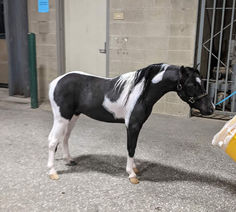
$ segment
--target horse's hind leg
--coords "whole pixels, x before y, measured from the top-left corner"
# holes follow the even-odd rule
[[[49,154],[48,163],[47,165],[49,169],[49,175],[51,179],[58,179],[58,176],[56,171],[54,167],[54,157],[56,148],[61,138],[64,138],[69,122],[69,120],[67,120],[61,117],[59,118],[60,117],[55,118],[54,116],[54,120],[53,127],[50,133],[48,138],[49,142]]]
[[[72,158],[69,151],[68,141],[70,136],[71,132],[73,129],[78,118],[79,117],[74,115],[70,121],[67,128],[63,142],[63,155],[66,160],[67,164],[71,166],[76,165],[76,163]]]

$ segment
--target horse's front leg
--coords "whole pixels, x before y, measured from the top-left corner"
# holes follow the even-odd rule
[[[129,126],[127,128],[127,147],[128,153],[126,170],[129,175],[130,182],[134,184],[138,184],[139,182],[139,181],[136,176],[136,175],[138,171],[134,162],[134,156],[137,143],[138,136],[142,126],[141,124],[129,124]]]

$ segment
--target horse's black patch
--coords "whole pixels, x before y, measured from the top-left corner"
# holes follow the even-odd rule
[[[111,100],[109,101],[114,102],[118,100],[121,94],[124,89],[125,83],[127,82],[125,82],[121,84],[117,87],[114,87],[115,83],[119,80],[120,77],[118,77],[114,79],[112,83],[113,84],[112,88],[113,87],[110,91],[109,90],[106,96]]]
[[[71,119],[73,115],[78,115],[82,113],[88,116],[97,120],[108,122],[118,122],[120,123],[125,121],[122,119],[115,119],[112,113],[108,112],[102,105],[104,98],[104,94],[108,94],[113,92],[113,87],[117,79],[108,79],[95,77],[93,76],[74,73],[66,75],[58,81],[54,93],[54,99],[58,106],[62,117],[66,119]],[[119,94],[113,99],[117,98]]]

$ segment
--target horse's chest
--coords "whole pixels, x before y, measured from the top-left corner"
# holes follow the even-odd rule
[[[119,119],[124,119],[126,124],[127,125],[128,125],[131,114],[142,92],[143,86],[143,81],[142,81],[138,84],[137,84],[130,94],[129,96],[128,94],[129,90],[128,89],[126,90],[124,89],[120,96],[116,101],[112,101],[106,96],[104,97],[103,106],[106,110],[113,114],[114,118]]]
[[[125,116],[127,110],[125,106],[126,105],[124,105],[119,101],[112,102],[108,97],[105,97],[104,99],[103,106],[104,108],[113,114],[114,118],[119,119],[123,118],[124,120]]]

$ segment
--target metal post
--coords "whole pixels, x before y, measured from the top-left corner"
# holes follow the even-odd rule
[[[198,48],[197,55],[197,64],[199,64],[199,71],[201,68],[201,60],[202,48],[203,34],[204,24],[205,10],[206,0],[202,0],[201,3],[200,21],[199,30]]]
[[[6,33],[6,40],[8,49],[9,79],[8,83],[9,87],[9,96],[16,95],[24,95],[24,97],[29,97],[29,80],[28,47],[27,35],[28,31],[28,23],[27,4],[27,0],[21,0],[23,1],[15,0],[4,0],[4,17]]]
[[[106,77],[109,77],[109,45],[110,47],[109,38],[109,30],[110,26],[109,28],[110,20],[110,0],[107,0],[106,3],[106,9],[107,7],[106,12]]]
[[[234,11],[235,5],[235,1],[233,1],[232,9],[231,20],[230,32],[229,37],[228,52],[227,61],[226,72],[225,85],[224,94],[224,98],[226,98],[226,93],[228,82],[228,74],[229,66],[230,56],[231,44],[232,38],[233,24],[235,9]],[[225,111],[225,101],[223,104],[223,111]],[[232,91],[231,89],[232,93],[234,90]],[[233,80],[234,82],[234,79]]]
[[[29,33],[28,36],[29,52],[29,56],[30,74],[30,85],[31,103],[31,107],[34,108],[38,108],[38,96],[37,81],[37,77],[36,60],[36,49],[35,34],[33,33]]]
[[[55,1],[56,9],[56,28],[57,34],[56,32],[57,44],[57,56],[58,72],[58,76],[64,74],[65,72],[65,38],[64,31],[65,33],[64,20],[64,0],[57,0]]]
[[[219,46],[218,55],[217,70],[216,76],[215,91],[214,104],[216,104],[217,97],[218,83],[219,72],[220,62],[221,52],[222,42],[223,30],[224,18],[225,10],[225,6],[226,0],[224,0],[223,3],[222,17],[221,22],[221,30],[220,35]]]
[[[207,85],[206,90],[208,94],[209,85],[210,73],[211,62],[212,54],[213,38],[214,32],[215,18],[216,4],[216,0],[214,0],[213,11],[212,19],[211,32],[210,48],[209,56],[208,60],[208,64],[207,79]]]
[[[227,25],[223,28],[223,31],[232,25],[231,24],[231,23]],[[219,35],[221,31],[218,31],[218,32],[214,34],[213,38],[214,38]],[[208,43],[211,39],[211,38],[207,40],[203,43],[203,45]],[[233,23],[236,22],[236,20],[233,20]]]

